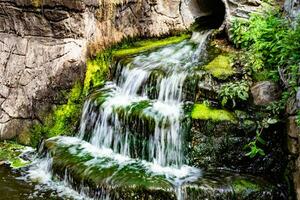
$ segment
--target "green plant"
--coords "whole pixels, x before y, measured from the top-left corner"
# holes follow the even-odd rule
[[[298,110],[296,120],[298,126],[300,127],[300,110]]]
[[[241,99],[239,100],[246,101],[249,97],[249,86],[247,82],[243,80],[238,82],[233,82],[227,83],[221,86],[219,93],[219,96],[221,100],[222,105],[224,106],[229,102],[227,101],[232,101],[233,105],[234,108],[236,104],[236,100]]]
[[[264,118],[262,121],[258,121],[257,123],[256,136],[254,140],[244,146],[244,149],[249,149],[249,150],[246,154],[246,156],[248,156],[251,158],[253,158],[257,156],[257,155],[264,156],[265,154],[264,150],[259,146],[267,144],[266,143],[266,141],[262,139],[261,135],[262,135],[264,129],[270,128],[269,127],[270,125],[275,124],[279,121],[277,119],[266,117],[268,118]]]

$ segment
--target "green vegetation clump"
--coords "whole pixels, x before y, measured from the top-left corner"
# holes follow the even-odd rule
[[[121,45],[120,47],[122,48],[114,50],[113,51],[113,55],[119,57],[135,54],[157,48],[172,44],[178,43],[190,37],[190,35],[186,34],[182,34],[182,35],[170,37],[163,39],[157,40],[159,39],[152,39],[137,41],[130,44],[130,46],[126,46],[126,42],[125,45]]]
[[[87,68],[85,76],[83,92],[86,96],[90,90],[91,89],[95,87],[98,87],[104,84],[105,80],[108,80],[109,70],[112,58],[111,50],[107,50],[98,54],[94,59],[91,59],[87,61]]]
[[[226,110],[219,109],[215,109],[210,107],[204,103],[200,104],[195,104],[193,108],[192,113],[191,115],[193,119],[207,120],[220,121],[228,121],[235,122],[236,120],[234,114]]]
[[[256,182],[245,179],[236,179],[238,180],[234,180],[233,184],[232,182],[233,190],[236,191],[234,192],[239,194],[244,192],[247,191],[259,191],[261,190],[261,186],[258,184]]]
[[[300,73],[299,74],[300,52],[300,23],[293,23],[281,12],[279,8],[274,8],[269,6],[261,13],[252,14],[249,20],[245,20],[237,19],[233,22],[230,30],[234,44],[244,51],[243,60],[244,64],[248,70],[256,80],[271,80],[280,83],[283,87],[282,99],[267,108],[277,115],[284,112],[287,100],[291,97],[295,97],[297,91],[299,87],[298,80]]]
[[[236,100],[240,100],[244,101],[248,100],[249,96],[249,89],[250,89],[248,84],[246,81],[242,80],[243,81],[233,82],[227,83],[221,86],[219,93],[219,97],[220,97],[222,101],[222,105],[224,106],[229,102],[227,101],[232,101],[233,105],[234,108],[236,104]]]
[[[212,61],[207,65],[203,68],[208,71],[215,77],[219,79],[225,79],[234,74],[234,69],[233,71],[231,60],[229,57],[230,56],[223,55],[219,55]]]
[[[40,124],[34,125],[31,131],[32,135],[36,136],[34,140],[31,143],[32,146],[37,146],[39,140],[43,137],[47,138],[60,135],[71,135],[75,134],[76,127],[78,124],[80,118],[82,103],[83,103],[82,86],[80,82],[77,82],[73,87],[70,92],[68,96],[68,100],[66,104],[56,106],[53,110],[53,112],[48,115],[45,119],[45,124]]]
[[[0,143],[0,162],[8,162],[12,168],[18,168],[23,167],[29,164],[29,162],[28,161],[24,161],[23,159],[19,157],[24,149],[25,149],[25,146],[20,145],[13,142],[5,142],[5,141]]]

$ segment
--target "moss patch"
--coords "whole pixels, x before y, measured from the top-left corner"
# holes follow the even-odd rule
[[[162,47],[168,45],[178,43],[184,40],[189,38],[190,36],[186,34],[181,34],[183,35],[170,37],[163,39],[160,40],[156,39],[151,39],[134,42],[130,47],[124,47],[126,48],[121,47],[121,49],[115,50],[113,51],[113,55],[116,56],[121,57],[123,56],[135,54],[146,51],[156,48]]]
[[[233,188],[235,192],[235,193],[239,194],[244,192],[246,191],[250,192],[250,191],[254,192],[252,191],[259,191],[261,190],[261,186],[257,183],[253,181],[244,179],[239,179],[235,180],[232,184]]]
[[[192,113],[191,115],[193,119],[207,120],[220,121],[230,121],[235,122],[236,120],[236,119],[233,113],[230,112],[225,110],[217,109],[212,108],[203,103],[201,104],[195,104],[193,108]]]
[[[219,55],[212,61],[207,65],[203,68],[212,74],[215,77],[219,79],[225,79],[234,74],[234,69],[233,71],[231,60],[229,56],[221,55]]]
[[[25,161],[19,157],[24,149],[25,149],[25,146],[20,145],[12,142],[1,142],[0,145],[0,161],[4,161],[9,163],[13,168],[18,168],[23,167],[29,164],[29,162],[27,161]]]
[[[104,84],[105,80],[107,80],[109,72],[109,68],[111,63],[112,57],[111,51],[107,50],[98,54],[94,59],[91,59],[87,61],[87,68],[84,82],[84,86],[83,91],[85,95],[87,95],[90,89],[94,87],[98,87]]]

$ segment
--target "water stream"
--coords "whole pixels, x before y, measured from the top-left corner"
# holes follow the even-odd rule
[[[183,88],[185,81],[191,70],[199,64],[200,55],[204,48],[207,38],[211,31],[201,33],[194,33],[191,39],[177,44],[164,47],[150,53],[141,54],[131,57],[129,62],[117,62],[116,67],[117,75],[112,82],[107,82],[105,87],[92,94],[85,102],[81,119],[80,130],[76,138],[66,137],[59,140],[64,146],[77,145],[83,150],[96,157],[103,156],[116,161],[122,166],[128,165],[129,160],[135,160],[154,174],[164,174],[174,185],[178,199],[184,199],[184,193],[181,189],[181,185],[185,182],[195,180],[201,176],[201,170],[185,165],[184,148],[184,133],[181,122],[184,115],[183,106]],[[29,177],[37,179],[42,177],[44,183],[53,188],[59,188],[63,186],[71,187],[72,178],[66,169],[64,180],[54,184],[52,180],[52,158],[48,156],[37,161],[29,171]],[[81,198],[88,193],[83,190],[72,196],[76,199]],[[97,199],[110,199],[108,194],[97,196]],[[158,74],[155,79],[151,78],[154,72]],[[69,148],[70,152],[75,150]]]

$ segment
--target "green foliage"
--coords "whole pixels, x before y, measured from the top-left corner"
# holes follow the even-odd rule
[[[265,141],[261,138],[261,134],[259,133],[257,133],[254,141],[252,141],[246,145],[245,146],[244,148],[246,149],[250,149],[248,153],[245,154],[251,158],[253,158],[258,155],[264,156],[265,154],[264,150],[260,148],[257,144],[259,143],[263,145],[265,144]]]
[[[235,122],[236,120],[234,114],[226,110],[216,109],[212,108],[205,103],[201,103],[203,104],[195,104],[193,108],[192,113],[191,115],[193,119],[207,120],[220,121],[228,121]]]
[[[237,19],[233,22],[230,30],[234,44],[238,47],[241,47],[247,50],[248,65],[253,72],[258,72],[263,70],[267,70],[271,72],[278,71],[278,68],[287,67],[290,65],[298,64],[300,59],[300,25],[297,25],[294,29],[290,24],[288,20],[282,16],[277,8],[274,8],[259,14],[253,14],[248,21]],[[280,76],[277,72],[277,78]]]
[[[229,102],[227,101],[232,101],[233,105],[234,108],[236,104],[236,100],[240,100],[244,101],[248,100],[249,96],[249,86],[247,82],[243,80],[242,81],[236,82],[230,82],[222,85],[219,92],[219,96],[222,102],[223,107],[224,106]]]
[[[261,121],[257,121],[257,124],[256,135],[255,139],[246,145],[245,145],[244,149],[249,149],[248,153],[245,154],[251,158],[253,158],[258,155],[262,156],[266,155],[265,154],[264,150],[259,146],[267,144],[266,143],[261,137],[262,134],[264,129],[266,129],[270,127],[270,125],[275,124],[279,121],[278,120],[270,117],[266,117]]]
[[[208,71],[215,77],[219,79],[225,79],[230,76],[234,74],[234,70],[232,68],[231,60],[229,56],[223,55],[219,55],[212,61],[207,65],[203,68]]]
[[[285,109],[288,99],[294,97],[299,86],[298,81],[299,77],[300,49],[300,18],[298,23],[292,23],[280,12],[279,8],[269,6],[264,8],[264,12],[260,13],[252,14],[248,21],[239,19],[236,19],[232,24],[230,31],[232,36],[232,40],[236,46],[243,49],[244,53],[243,60],[246,67],[256,80],[263,80],[270,79],[277,82],[280,81],[283,88],[283,92],[280,100],[271,104],[266,108],[275,115],[280,115]]]

